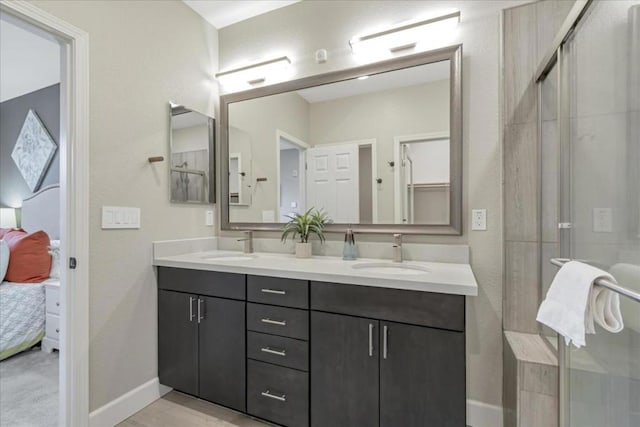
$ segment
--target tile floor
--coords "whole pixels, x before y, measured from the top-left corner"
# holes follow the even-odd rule
[[[271,425],[253,419],[247,416],[228,409],[178,392],[172,391],[160,399],[154,402],[118,425],[120,427],[214,427],[261,427]]]

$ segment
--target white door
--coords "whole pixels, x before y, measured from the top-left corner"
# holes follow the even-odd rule
[[[333,221],[337,223],[359,223],[359,171],[358,144],[342,144],[340,145],[325,145],[309,148],[307,155],[307,206],[325,210]]]

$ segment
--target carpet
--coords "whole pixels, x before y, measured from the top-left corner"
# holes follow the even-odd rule
[[[46,353],[37,348],[32,350],[23,352],[0,362],[0,427],[39,427],[58,426],[58,392],[59,356],[58,352]]]

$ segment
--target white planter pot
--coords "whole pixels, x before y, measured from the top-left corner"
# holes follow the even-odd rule
[[[297,242],[299,243],[296,243],[295,253],[297,258],[310,258],[312,255],[312,244],[308,242],[307,243],[303,243]]]

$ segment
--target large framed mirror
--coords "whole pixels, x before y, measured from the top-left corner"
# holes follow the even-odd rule
[[[181,105],[170,103],[170,200],[174,203],[203,204],[215,204],[215,119]]]
[[[327,231],[343,231],[349,223],[357,232],[420,234],[462,234],[462,45],[441,49],[226,95],[221,97],[221,226],[223,230],[280,230],[290,215],[312,208],[324,209],[334,222]]]

